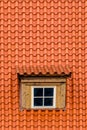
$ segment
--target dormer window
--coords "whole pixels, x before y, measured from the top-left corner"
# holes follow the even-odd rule
[[[69,67],[68,69],[66,69],[62,67],[60,73],[58,68],[54,69],[56,71],[53,71],[52,73],[52,68],[46,69],[46,73],[45,71],[44,73],[41,67],[41,69],[39,68],[32,69],[33,71],[33,72],[29,70],[24,69],[21,72],[23,72],[24,73],[20,73],[20,70],[18,69],[19,70],[18,73],[20,84],[20,108],[23,109],[28,109],[26,110],[33,109],[65,109],[66,105],[66,84],[67,84],[66,80],[68,76],[70,76],[71,71],[70,73]],[[23,71],[26,70],[26,72],[25,74]],[[45,70],[45,68],[43,68],[44,70]],[[66,72],[64,71],[65,69],[66,71]],[[37,74],[36,72],[37,69]],[[38,71],[39,69],[39,73]],[[50,70],[51,72],[49,72]]]

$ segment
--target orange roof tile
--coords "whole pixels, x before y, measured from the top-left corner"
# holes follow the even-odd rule
[[[20,130],[26,129],[27,130],[46,130],[44,129],[51,130],[87,130],[87,1],[85,0],[17,0],[1,0],[0,3],[0,129],[5,130],[13,130],[17,129]],[[46,110],[42,111],[41,110],[35,111],[33,110],[29,111],[23,110],[25,111],[20,111],[19,106],[19,88],[16,69],[15,66],[49,66],[47,67],[54,66],[58,66],[59,64],[64,66],[67,64],[69,65],[72,71],[72,77],[67,79],[66,98],[66,110],[64,111],[60,110],[60,111],[53,110],[53,111]],[[35,67],[35,73],[37,70]]]
[[[16,65],[16,72],[20,75],[24,75],[25,74],[30,75],[34,74],[35,75],[40,75],[38,74],[44,75],[48,75],[46,74],[53,75],[59,75],[57,76],[61,75],[60,76],[64,75],[69,76],[71,74],[71,70],[69,66],[68,65],[66,66],[59,65],[57,66],[33,66],[25,67],[27,66],[17,67]]]

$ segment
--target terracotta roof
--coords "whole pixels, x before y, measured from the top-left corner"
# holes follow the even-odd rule
[[[1,0],[0,3],[0,129],[3,130],[24,130],[22,129],[31,130],[83,130],[87,130],[87,1],[85,0]],[[47,111],[49,110],[43,111],[40,110],[36,111],[25,111],[25,110],[21,112],[19,108],[19,89],[17,73],[15,67],[16,66],[58,66],[59,64],[62,65],[66,65],[66,64],[70,65],[72,72],[72,77],[67,79],[66,96],[66,111],[59,110],[61,111],[52,110],[54,111]]]
[[[68,65],[66,66],[58,65],[60,66],[30,66],[28,67],[24,66],[20,67],[16,67],[16,70],[19,75],[24,75],[25,74],[30,75],[34,74],[35,75],[41,75],[39,74],[44,75],[48,75],[46,74],[51,75],[70,75],[71,74],[71,70],[69,66]]]

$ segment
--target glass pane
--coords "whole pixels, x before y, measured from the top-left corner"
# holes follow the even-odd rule
[[[54,88],[45,88],[44,91],[44,96],[53,96]]]
[[[44,106],[53,106],[53,98],[44,98]]]
[[[34,98],[34,106],[43,106],[43,98]]]
[[[34,88],[34,96],[43,96],[43,88]]]

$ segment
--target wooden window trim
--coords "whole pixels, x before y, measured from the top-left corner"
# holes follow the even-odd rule
[[[43,109],[41,110],[47,109],[51,109],[49,110],[55,109],[59,110],[61,109],[65,110],[66,104],[66,79],[65,77],[61,78],[57,77],[31,77],[27,79],[25,78],[27,77],[25,77],[21,79],[20,82],[20,106],[21,110],[27,109],[25,110],[38,109]],[[51,108],[43,107],[32,107],[32,86],[39,86],[37,87],[42,86],[42,87],[46,86],[50,86],[48,87],[52,86],[56,86],[56,93],[55,96],[56,94],[55,104],[56,102],[55,107],[49,107]],[[25,102],[25,99],[22,99],[26,96],[24,96],[22,90],[24,89],[21,87],[25,87],[25,89],[27,88],[27,89],[30,93],[30,98],[29,96],[30,104],[29,102],[24,105],[23,102]],[[27,87],[28,86],[31,88],[29,90]],[[61,92],[62,90],[63,88],[63,93]],[[61,99],[60,97],[61,95]],[[60,104],[59,102],[60,100]]]
[[[22,79],[21,78],[21,83],[45,83],[43,82],[48,83],[55,83],[66,82],[66,78],[62,78],[54,77],[31,77],[27,79],[26,78]]]

